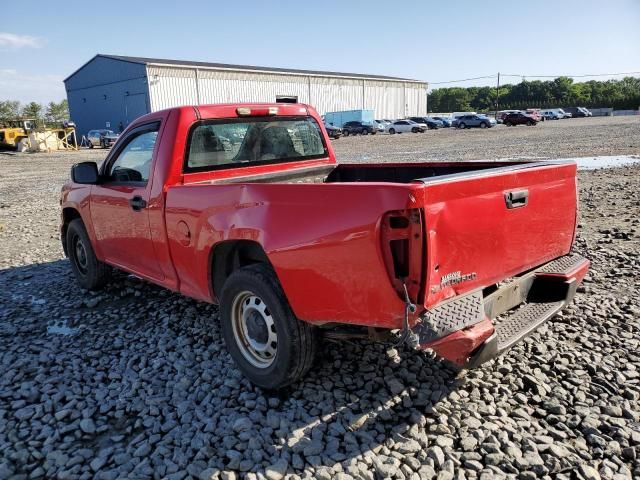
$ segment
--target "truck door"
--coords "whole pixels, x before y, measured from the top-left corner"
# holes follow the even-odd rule
[[[101,171],[101,183],[92,187],[90,208],[95,234],[101,250],[107,262],[144,277],[161,280],[164,278],[156,257],[150,231],[149,217],[147,209],[151,185],[149,174],[151,170],[160,123],[154,122],[136,127],[115,145],[116,150],[109,157]]]

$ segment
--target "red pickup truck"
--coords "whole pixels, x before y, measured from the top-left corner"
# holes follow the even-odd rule
[[[501,354],[570,302],[590,263],[571,251],[577,223],[576,164],[564,162],[507,162],[338,164],[318,113],[303,104],[230,104],[174,108],[142,116],[126,129],[100,166],[90,161],[74,165],[62,192],[61,242],[81,287],[94,290],[106,283],[112,266],[193,298],[219,304],[221,328],[228,350],[242,372],[259,387],[280,388],[301,378],[310,369],[322,337],[347,338],[398,339],[418,348],[429,348],[460,367],[474,367]]]

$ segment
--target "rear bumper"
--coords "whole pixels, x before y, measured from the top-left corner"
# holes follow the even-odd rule
[[[413,329],[413,333],[417,335],[420,348],[430,348],[442,357],[463,368],[474,368],[502,354],[528,335],[572,301],[578,286],[582,281],[591,263],[581,255],[573,254],[556,259],[514,279],[513,281],[485,296],[478,291],[445,302],[423,316]]]

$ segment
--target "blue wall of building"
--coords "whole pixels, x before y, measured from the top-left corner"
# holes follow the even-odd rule
[[[150,106],[146,70],[145,65],[97,56],[65,80],[71,120],[76,123],[78,136],[86,135],[89,130],[103,128],[109,128],[117,132],[121,123],[124,128],[139,116],[150,112]]]

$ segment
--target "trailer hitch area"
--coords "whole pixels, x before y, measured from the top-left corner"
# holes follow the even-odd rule
[[[406,285],[406,283],[403,283],[403,288],[405,300],[403,323],[403,327],[401,331],[399,340],[393,345],[396,347],[406,344],[411,348],[416,349],[419,345],[419,336],[410,329],[409,324],[409,316],[417,311],[417,307],[410,299]]]

